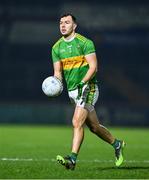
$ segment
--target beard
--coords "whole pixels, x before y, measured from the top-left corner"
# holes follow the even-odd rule
[[[63,38],[66,38],[70,36],[74,33],[74,30],[71,28],[67,33],[67,31],[63,33],[61,30],[61,34],[65,37]]]

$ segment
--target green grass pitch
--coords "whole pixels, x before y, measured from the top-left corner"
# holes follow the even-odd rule
[[[108,144],[104,142],[93,134],[85,127],[85,136],[84,141],[82,145],[78,159],[77,165],[75,171],[65,170],[61,165],[57,163],[55,159],[57,154],[64,155],[68,154],[71,149],[72,131],[72,127],[68,127],[48,126],[37,126],[29,125],[31,126],[9,125],[0,125],[0,179],[121,179],[125,178],[130,179],[149,179],[149,129],[125,128],[108,128],[113,134],[115,136],[126,141],[125,156],[125,162],[120,168],[116,168],[114,164],[114,151],[112,147]]]

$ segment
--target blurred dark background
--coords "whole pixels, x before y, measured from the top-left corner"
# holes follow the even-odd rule
[[[100,90],[100,97],[96,106],[97,112],[104,123],[108,125],[139,126],[149,126],[149,86],[148,79],[149,57],[149,1],[141,0],[120,0],[79,1],[41,0],[32,1],[28,0],[14,0],[4,1],[0,0],[0,5],[0,96],[0,123],[35,123],[66,124],[70,124],[73,111],[68,98],[66,90],[59,97],[50,99],[44,95],[41,89],[42,81],[48,76],[53,74],[53,70],[51,56],[51,47],[60,36],[59,31],[59,16],[66,12],[70,12],[74,14],[78,21],[78,32],[90,38],[94,41],[96,47],[99,64],[98,78]]]

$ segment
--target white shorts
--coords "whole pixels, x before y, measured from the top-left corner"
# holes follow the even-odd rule
[[[94,110],[94,106],[98,99],[99,95],[99,90],[97,84],[92,83],[88,85],[88,89],[87,89],[86,93],[82,93],[85,94],[79,99],[77,99],[78,93],[78,89],[72,90],[73,91],[68,91],[68,94],[70,99],[73,104],[77,104],[75,105],[78,106],[82,107],[86,109],[90,112]]]

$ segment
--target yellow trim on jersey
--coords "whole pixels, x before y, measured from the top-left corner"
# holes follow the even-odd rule
[[[62,59],[61,62],[62,60],[62,65],[64,70],[69,70],[70,69],[82,67],[87,65],[88,64],[84,56],[82,55],[83,56],[79,56],[68,58]]]
[[[85,41],[87,39],[85,37],[77,33],[76,32],[76,37],[82,41]]]

